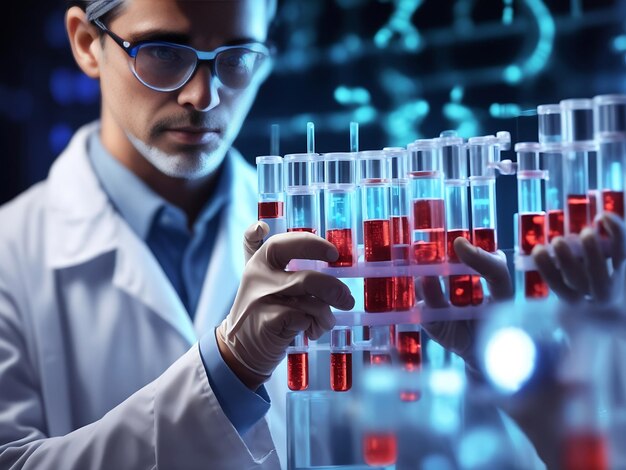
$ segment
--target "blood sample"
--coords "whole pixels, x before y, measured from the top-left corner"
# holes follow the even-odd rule
[[[399,357],[405,369],[409,371],[414,371],[420,369],[422,364],[421,345],[421,332],[418,330],[414,331],[398,331],[397,336],[397,348]]]
[[[604,211],[613,213],[623,218],[625,214],[624,211],[624,191],[602,190],[602,205]]]
[[[391,241],[390,220],[366,220],[364,223],[364,239],[365,261],[391,261]]]
[[[299,227],[295,228],[289,228],[288,227],[287,232],[303,232],[315,234],[317,233],[317,230],[313,228],[307,227]]]
[[[564,217],[564,210],[553,210],[548,212],[548,240],[549,242],[558,236],[563,236],[565,232]]]
[[[370,352],[370,364],[374,366],[379,365],[390,365],[392,361],[391,360],[391,355],[386,353]]]
[[[413,306],[415,302],[415,286],[413,277],[397,277],[393,279],[394,287],[394,308],[399,311],[410,310]]]
[[[472,276],[468,275],[453,275],[449,277],[449,294],[451,304],[455,306],[467,306],[472,304],[472,290],[473,292]],[[466,238],[468,241],[470,238],[469,230],[453,230],[448,232],[447,236],[448,240],[448,258],[450,262],[459,262],[459,260],[454,249],[454,240],[460,237]]]
[[[561,468],[564,470],[607,470],[611,467],[609,465],[607,440],[605,436],[591,432],[586,433],[577,433],[567,436],[563,444],[562,451],[562,464]]]
[[[517,153],[518,169],[517,175],[518,185],[518,252],[520,256],[530,256],[535,246],[546,244],[546,216],[543,209],[542,185],[545,180],[546,172],[540,169],[540,154],[541,146],[536,143],[519,143],[514,147]],[[545,298],[548,294],[548,286],[537,271],[526,271],[518,275],[523,283],[523,294],[525,298],[530,299]]]
[[[286,226],[284,207],[283,158],[279,156],[262,156],[256,158],[258,186],[258,219],[263,220],[269,225],[270,229],[269,236],[279,233],[285,232]]]
[[[356,213],[355,209],[356,201],[356,153],[329,153],[324,155],[324,202],[325,206],[324,215],[326,234],[326,239],[335,245],[340,253],[337,261],[328,264],[332,267],[349,267],[354,265],[356,261]]]
[[[585,194],[571,194],[567,196],[567,207],[569,218],[568,227],[568,233],[575,234],[579,234],[585,227],[590,225],[590,202],[588,196]]]
[[[351,389],[352,385],[352,355],[351,328],[344,326],[338,326],[331,331],[330,352],[330,383],[332,391],[346,391]]]
[[[445,216],[444,199],[423,199],[413,201],[415,231],[413,244],[414,248],[414,256],[418,264],[427,264],[440,263],[445,260],[445,235],[444,224]]]
[[[386,466],[393,465],[397,459],[397,439],[395,433],[391,432],[371,432],[365,434],[363,438],[363,454],[365,463],[371,466]]]
[[[319,233],[319,189],[314,185],[318,162],[317,154],[291,154],[284,157],[286,188],[286,215],[288,232],[300,232]]]
[[[294,339],[287,352],[287,373],[288,389],[295,391],[300,391],[308,388],[309,371],[308,370],[308,339],[305,334],[301,332]]]

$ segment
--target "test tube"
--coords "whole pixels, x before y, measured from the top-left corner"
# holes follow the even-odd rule
[[[472,137],[468,141],[470,172],[469,180],[471,199],[472,238],[473,244],[488,252],[495,252],[497,248],[496,197],[495,166],[500,160],[500,150],[509,148],[510,136],[507,132],[502,132],[495,136]],[[472,304],[477,305],[481,304],[483,300],[483,291],[479,276],[472,276],[473,289]]]
[[[352,332],[350,327],[344,326],[337,326],[331,331],[330,348],[330,383],[332,391],[347,391],[351,389],[352,385]]]
[[[414,259],[417,264],[425,264],[442,263],[445,259],[445,247],[446,243],[445,220],[444,189],[441,152],[435,139],[421,139],[409,145],[408,149],[410,156],[409,161],[410,195],[413,212],[412,225],[412,238]]]
[[[396,347],[400,361],[404,369],[408,372],[416,372],[420,370],[422,366],[421,335],[421,330],[419,325],[396,325],[397,332]],[[420,396],[419,390],[408,389],[400,390],[400,399],[406,402],[410,402],[418,400]]]
[[[308,347],[308,339],[304,332],[300,332],[294,339],[287,351],[287,372],[288,388],[293,391],[301,391],[307,389],[309,380]]]
[[[564,182],[566,198],[565,217],[565,234],[578,234],[585,227],[591,224],[591,203],[589,195],[589,153],[595,150],[595,145],[593,141],[593,108],[592,101],[588,99],[570,99],[560,101],[562,134],[564,145]]]
[[[391,212],[392,234],[392,258],[395,265],[410,265],[410,232],[409,183],[407,176],[407,151],[402,148],[386,148],[382,150],[389,157],[391,173]],[[399,311],[410,310],[415,302],[414,280],[412,276],[394,277],[394,299],[395,309]]]
[[[598,146],[598,159],[597,163],[598,185],[601,191],[601,210],[613,213],[623,218],[625,217],[624,206],[624,167],[626,163],[626,95],[600,95],[593,98],[594,112],[594,136]]]
[[[547,172],[546,187],[546,199],[548,242],[552,241],[555,237],[565,235],[565,217],[564,158],[561,130],[561,109],[559,104],[545,104],[537,107],[538,121],[538,133],[541,150],[540,156],[542,169]]]
[[[356,153],[329,153],[324,155],[325,184],[324,188],[326,239],[337,247],[339,254],[337,261],[328,263],[332,267],[349,267],[354,265],[357,259],[356,240]]]
[[[391,262],[392,231],[390,219],[390,177],[389,160],[383,151],[365,151],[358,154],[360,168],[364,250],[364,256],[365,262]],[[391,276],[383,278],[364,278],[364,307],[366,312],[385,312],[394,310],[394,280]]]
[[[319,232],[319,223],[318,196],[317,191],[312,185],[314,168],[311,154],[289,154],[284,157],[285,176],[287,232],[307,232],[315,234]]]
[[[458,137],[454,131],[443,131],[437,141],[442,153],[442,159],[445,176],[445,209],[447,232],[447,254],[449,263],[458,263],[459,260],[454,250],[454,240],[460,237],[470,240],[468,204],[467,153],[467,148],[462,138]],[[450,303],[455,306],[467,306],[472,303],[473,289],[471,275],[451,275],[449,279],[449,293]]]
[[[283,174],[283,158],[279,156],[260,156],[256,158],[258,185],[258,219],[262,220],[268,224],[270,228],[269,236],[279,233],[284,233],[286,229],[284,213],[284,197]]]
[[[385,324],[382,326],[378,325],[369,327],[369,334],[370,348],[369,353],[370,365],[374,366],[387,365],[391,365],[391,348],[393,332],[396,328]]]
[[[542,183],[545,177],[545,172],[541,170],[539,153],[541,149],[540,143],[516,143],[515,148],[517,155],[518,169],[517,173],[518,185],[518,254],[522,256],[529,256],[535,246],[546,244],[546,215],[543,207],[542,188]],[[519,285],[523,285],[524,297],[530,299],[546,298],[548,294],[548,285],[542,278],[538,271],[527,271],[518,273]]]

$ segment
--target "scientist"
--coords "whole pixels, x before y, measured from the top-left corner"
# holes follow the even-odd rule
[[[0,469],[230,469],[279,468],[279,462],[267,419],[272,385],[265,386],[293,337],[302,330],[315,339],[335,324],[329,305],[349,310],[355,302],[347,288],[337,279],[317,273],[285,273],[284,268],[291,257],[333,260],[339,255],[333,245],[311,234],[282,235],[265,244],[245,265],[240,236],[246,232],[246,251],[250,256],[265,235],[263,224],[245,228],[256,216],[255,172],[231,146],[270,67],[271,55],[266,44],[268,28],[275,12],[275,0],[184,1],[170,0],[90,0],[69,2],[65,22],[74,58],[83,72],[101,83],[101,119],[80,129],[54,164],[47,178],[0,209]],[[284,384],[279,376],[271,410],[283,418],[273,430],[276,443],[284,442]]]

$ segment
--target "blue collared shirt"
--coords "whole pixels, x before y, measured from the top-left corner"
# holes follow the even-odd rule
[[[175,289],[192,319],[195,315],[215,240],[219,217],[233,182],[234,176],[229,158],[225,159],[214,193],[197,218],[190,232],[188,227],[186,214],[179,208],[169,203],[157,194],[138,177],[109,154],[103,146],[97,130],[90,137],[88,143],[88,155],[95,172],[103,188],[113,205],[130,227],[149,247]],[[199,340],[199,348],[211,387],[225,414],[241,435],[265,415],[271,404],[264,386],[255,393],[247,388],[224,362],[218,349],[214,331],[209,331]]]

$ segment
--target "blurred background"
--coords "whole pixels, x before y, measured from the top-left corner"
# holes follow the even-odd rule
[[[360,149],[372,149],[407,144],[415,139],[437,136],[443,129],[456,129],[464,138],[509,130],[513,142],[537,140],[535,106],[570,98],[626,92],[626,0],[281,0],[273,35],[278,51],[274,72],[264,86],[235,145],[252,162],[255,156],[269,153],[271,123],[281,125],[281,154],[306,151],[306,121],[316,124],[316,150],[320,152],[349,150],[349,121],[361,123]],[[2,64],[0,68],[0,133],[1,139],[0,204],[11,199],[32,184],[45,178],[51,164],[79,126],[98,117],[99,85],[83,75],[73,63],[64,30],[64,4],[63,0],[12,2],[8,19],[1,30]],[[512,218],[516,197],[514,177],[500,177],[498,183],[499,242],[504,249],[512,246]],[[502,158],[514,158],[511,151]]]

